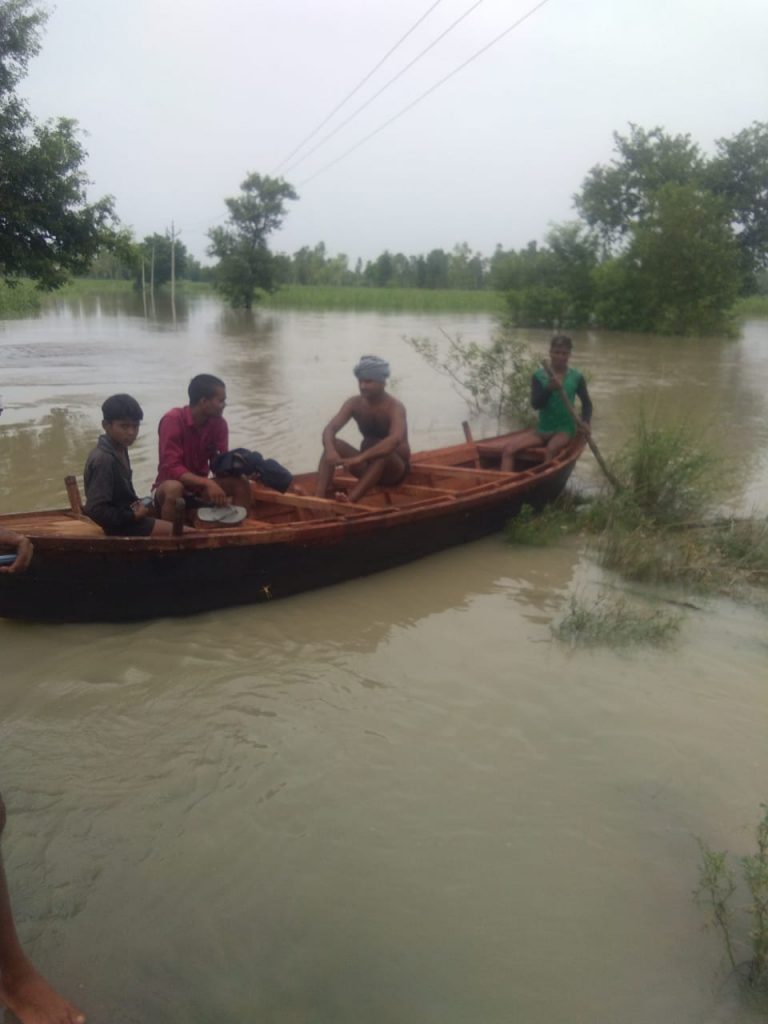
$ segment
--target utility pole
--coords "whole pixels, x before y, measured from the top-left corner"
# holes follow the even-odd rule
[[[173,306],[175,306],[175,231],[174,222],[172,219],[170,232],[171,254],[171,301]]]
[[[170,232],[171,258],[171,305],[174,327],[176,324],[175,288],[175,246],[177,235],[175,231],[175,223],[172,219]]]

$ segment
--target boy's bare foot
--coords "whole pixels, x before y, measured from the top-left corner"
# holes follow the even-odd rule
[[[0,979],[0,999],[23,1024],[84,1024],[86,1019],[84,1014],[58,994],[30,963],[17,975],[11,976],[7,974]]]
[[[341,503],[349,503],[350,499],[348,495],[345,491],[337,491],[334,495],[334,500]]]

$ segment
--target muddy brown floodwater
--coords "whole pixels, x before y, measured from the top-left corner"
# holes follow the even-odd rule
[[[4,852],[23,940],[43,970],[99,1024],[230,1024],[617,1024],[750,1023],[762,1018],[740,999],[691,894],[697,883],[697,837],[742,855],[768,793],[768,646],[765,614],[723,599],[687,611],[680,637],[667,649],[573,651],[554,642],[550,630],[573,594],[598,594],[611,583],[573,543],[543,550],[514,548],[495,537],[387,573],[266,606],[135,625],[42,626],[1,622],[0,779],[10,814]],[[406,402],[415,449],[460,440],[464,403],[402,342],[403,335],[438,335],[438,326],[481,341],[493,330],[488,318],[372,314],[230,313],[208,297],[148,320],[129,296],[53,302],[41,318],[0,323],[0,387],[7,407],[0,425],[0,507],[4,511],[64,504],[62,476],[77,471],[98,434],[102,398],[126,389],[143,403],[146,424],[132,454],[138,491],[147,491],[155,469],[155,424],[165,409],[184,402],[188,377],[207,370],[227,380],[232,442],[261,450],[300,470],[316,463],[322,424],[354,388],[351,366],[361,353],[375,351],[393,363],[392,389]],[[663,419],[683,414],[734,462],[733,508],[768,510],[768,322],[752,321],[736,341],[577,334],[574,364],[589,372],[600,448],[616,447],[641,400]],[[576,474],[585,487],[596,472],[587,453]],[[535,347],[546,347],[546,334],[528,332]]]

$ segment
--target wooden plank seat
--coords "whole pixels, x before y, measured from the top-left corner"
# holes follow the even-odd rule
[[[289,492],[283,493],[258,486],[251,483],[253,505],[266,504],[285,506],[312,511],[321,512],[326,516],[338,516],[351,517],[382,511],[378,507],[359,502],[355,503],[340,502],[335,500],[306,495],[300,495]]]

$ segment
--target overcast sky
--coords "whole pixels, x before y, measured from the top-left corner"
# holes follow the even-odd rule
[[[322,170],[534,8],[535,0],[370,0],[59,0],[45,30],[42,49],[20,89],[37,117],[73,116],[85,131],[92,196],[114,194],[119,217],[140,236],[175,225],[195,256],[204,258],[207,229],[225,219],[224,197],[234,195],[247,172],[282,173],[300,193],[272,247],[289,253],[324,240],[329,251],[367,260],[386,248],[411,254],[464,241],[489,256],[496,244],[517,248],[544,235],[549,224],[573,218],[572,197],[591,166],[611,159],[613,130],[625,131],[629,122],[689,134],[709,152],[715,140],[768,117],[768,1],[748,0],[549,0],[488,50],[391,125],[328,170]],[[435,8],[364,86],[294,159],[323,138],[475,4],[475,9],[412,68],[315,153],[293,167],[283,161],[431,7]]]

